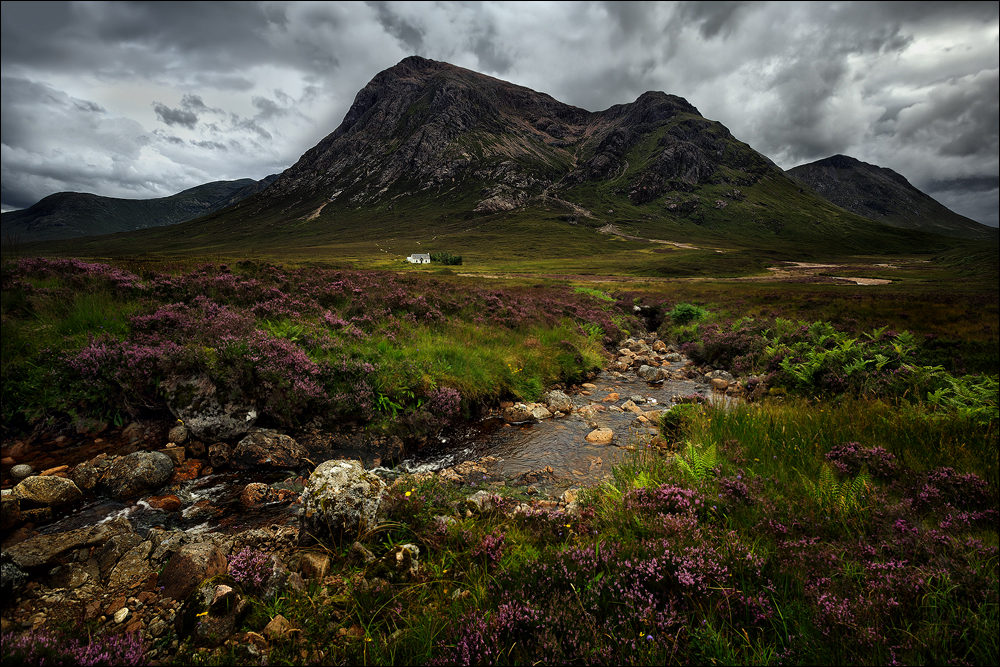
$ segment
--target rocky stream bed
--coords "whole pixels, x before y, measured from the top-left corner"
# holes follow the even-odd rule
[[[657,425],[663,410],[678,402],[735,399],[746,387],[724,372],[699,369],[660,340],[629,339],[604,371],[581,386],[552,389],[541,403],[505,403],[480,419],[451,429],[410,452],[399,438],[370,436],[363,431],[286,433],[255,427],[229,438],[210,439],[211,428],[192,429],[180,421],[138,421],[120,429],[99,426],[74,433],[4,443],[2,451],[2,627],[5,635],[71,622],[97,621],[98,633],[138,632],[146,644],[145,661],[161,664],[177,651],[178,639],[190,636],[203,645],[221,642],[231,634],[247,600],[236,594],[226,578],[236,555],[248,547],[272,556],[272,576],[260,586],[260,596],[275,596],[287,587],[302,589],[308,579],[324,579],[330,566],[328,551],[306,549],[317,540],[340,540],[377,521],[382,495],[407,472],[423,479],[433,475],[471,488],[465,513],[482,512],[499,486],[521,486],[530,500],[517,509],[576,512],[576,489],[607,477],[617,456],[638,446],[658,446]],[[403,575],[417,566],[418,548],[406,544],[379,558],[357,543],[348,556]],[[238,638],[250,657],[266,650],[268,640],[289,630],[276,625],[269,633]],[[233,613],[205,613],[223,604]]]

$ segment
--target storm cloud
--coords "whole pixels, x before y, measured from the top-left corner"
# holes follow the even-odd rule
[[[564,102],[595,111],[629,102],[650,89],[680,95],[785,169],[840,153],[895,170],[953,210],[990,225],[998,225],[1000,165],[1000,27],[998,3],[543,2],[337,3],[32,3],[4,2],[2,16],[2,206],[7,209],[26,206],[55,191],[73,190],[128,197],[164,196],[207,181],[265,176],[288,167],[339,124],[357,93],[376,73],[414,54],[459,65],[547,93]]]

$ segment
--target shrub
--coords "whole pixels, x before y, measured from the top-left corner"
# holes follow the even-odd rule
[[[708,314],[706,310],[698,306],[686,303],[679,303],[670,311],[669,315],[673,324],[683,325],[704,319]]]

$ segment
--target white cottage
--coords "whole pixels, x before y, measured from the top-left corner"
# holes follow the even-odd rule
[[[424,264],[431,262],[430,255],[429,253],[414,253],[407,257],[407,261],[411,263]]]

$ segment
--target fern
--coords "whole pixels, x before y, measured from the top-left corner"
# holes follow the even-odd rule
[[[807,495],[816,503],[823,512],[830,516],[835,516],[841,520],[846,520],[851,517],[866,514],[869,507],[865,504],[872,488],[869,474],[863,470],[854,478],[839,483],[831,465],[823,464],[818,482],[814,482],[800,473]]]
[[[686,453],[686,458],[679,454],[675,455],[675,460],[678,466],[683,472],[696,481],[701,481],[708,477],[717,465],[717,451],[714,443],[710,446],[699,451],[692,442],[688,442]]]

